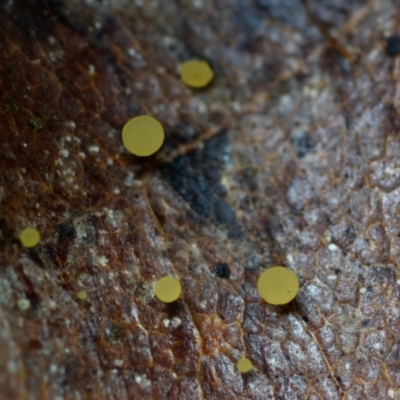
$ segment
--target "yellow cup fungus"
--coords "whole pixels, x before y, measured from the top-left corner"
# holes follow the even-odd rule
[[[180,282],[176,278],[169,276],[165,276],[156,282],[155,293],[156,297],[161,301],[165,303],[169,303],[177,300],[180,295],[181,291],[181,286]]]
[[[180,73],[182,81],[189,87],[197,88],[201,88],[207,86],[211,81],[213,77],[213,72],[208,63],[204,61],[194,60],[190,60],[183,63],[180,67]]]
[[[258,280],[257,288],[260,295],[267,303],[275,305],[282,305],[287,303],[294,299],[299,289],[299,284],[297,276],[290,270],[284,267],[278,266],[269,268],[262,273]]]
[[[162,146],[164,139],[164,131],[162,125],[153,117],[142,115],[143,116],[138,116],[131,119],[124,125],[122,132],[122,140],[124,145],[128,151],[137,156],[149,156],[155,153]]]
[[[80,291],[76,293],[76,298],[80,300],[86,300],[88,297],[87,293],[85,292],[87,291]]]
[[[247,358],[246,357],[242,357],[237,363],[237,367],[240,372],[244,373],[248,372],[252,369],[252,365],[251,361]]]
[[[41,238],[40,234],[36,229],[31,227],[27,227],[21,231],[19,235],[19,239],[24,247],[30,248],[34,247],[40,242]]]

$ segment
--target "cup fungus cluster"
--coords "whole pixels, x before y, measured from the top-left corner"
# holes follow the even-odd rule
[[[295,298],[299,289],[299,284],[297,276],[293,272],[286,268],[281,266],[277,266],[266,269],[261,275],[258,280],[257,287],[259,294],[264,301],[273,305],[280,305],[287,304]],[[158,281],[155,288],[155,296],[161,301],[165,303],[171,303],[179,298],[181,291],[181,286],[178,280],[170,276],[165,276]],[[242,373],[247,373],[253,368],[250,359],[243,357],[237,361],[237,369]]]
[[[160,149],[164,141],[164,131],[162,125],[154,117],[142,115],[130,119],[124,126],[122,130],[122,141],[126,149],[131,153],[140,157],[146,157],[152,155]],[[259,277],[257,287],[259,294],[264,301],[273,305],[285,305],[295,298],[299,288],[298,280],[295,274],[285,267],[277,266],[265,270]],[[202,88],[208,85],[213,77],[213,71],[205,61],[189,60],[181,65],[180,70],[181,79],[188,86],[194,88]],[[155,286],[155,295],[161,302],[172,303],[180,297],[182,289],[179,280],[171,276],[165,276],[158,280]],[[23,246],[29,248],[35,247],[40,241],[40,233],[34,228],[28,227],[20,232],[19,238]],[[237,361],[237,369],[242,373],[249,372],[252,368],[252,363],[248,358],[243,357]],[[229,267],[226,263],[217,265],[214,269],[217,276],[221,278],[229,278]],[[79,291],[75,297],[80,300],[87,300],[87,292]]]
[[[145,157],[153,154],[161,148],[164,140],[164,131],[162,125],[153,117],[145,115],[141,115],[130,119],[124,126],[122,132],[122,140],[125,147],[129,152],[137,156]],[[198,60],[190,60],[180,65],[180,73],[182,81],[188,86],[194,88],[202,88],[207,86],[211,81],[213,77],[213,72],[207,62]]]

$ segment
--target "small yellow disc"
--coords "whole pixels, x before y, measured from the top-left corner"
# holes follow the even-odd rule
[[[155,118],[144,115],[130,119],[124,126],[122,132],[122,141],[127,150],[133,154],[139,156],[149,156],[155,153],[162,146],[164,139],[164,131],[162,126]]]
[[[181,286],[180,282],[176,278],[169,276],[165,276],[156,283],[155,292],[156,297],[161,301],[167,303],[173,302],[173,301],[177,300],[180,295],[181,291]]]
[[[35,247],[40,241],[41,239],[40,233],[34,228],[30,227],[27,227],[20,232],[19,237],[20,240],[23,246],[29,248]]]
[[[181,65],[180,69],[181,79],[187,86],[195,88],[201,88],[207,86],[211,81],[213,77],[213,72],[208,63],[204,61],[194,60],[189,60]]]
[[[279,266],[275,267],[269,268],[262,273],[258,280],[257,288],[260,295],[267,303],[275,305],[280,305],[288,303],[295,298],[299,289],[299,284],[297,276],[290,270],[284,267]]]
[[[77,299],[82,300],[86,300],[88,296],[86,292],[87,291],[80,291],[76,293],[76,295]]]
[[[248,358],[244,357],[240,359],[239,360],[237,363],[237,367],[240,372],[244,373],[249,372],[252,368],[252,364],[250,360]]]

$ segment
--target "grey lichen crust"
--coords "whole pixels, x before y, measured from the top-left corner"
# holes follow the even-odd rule
[[[400,59],[385,55],[385,38],[399,32],[400,8],[395,1],[301,0],[63,1],[10,0],[0,6],[0,117],[2,152],[0,167],[0,399],[239,399],[330,399],[400,399],[400,186],[399,91]],[[130,117],[141,114],[151,114],[163,124],[167,138],[161,151],[149,159],[136,159],[123,148],[119,130]],[[271,265],[285,265],[298,275],[301,288],[295,301],[279,308],[264,303],[256,291],[258,274]],[[179,64],[191,58],[206,59],[214,70],[213,84],[202,90],[190,90],[179,80]],[[173,275],[182,281],[182,297],[172,304],[163,304],[154,297],[155,282],[164,275]],[[39,229],[43,241],[33,250],[22,249],[16,233],[27,225]],[[240,374],[235,363],[245,354],[253,362],[253,371]],[[217,277],[213,266],[223,263],[229,265],[229,277]],[[87,300],[76,295],[85,290]]]

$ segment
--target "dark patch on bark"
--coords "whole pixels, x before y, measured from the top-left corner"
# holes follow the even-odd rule
[[[222,263],[214,266],[213,269],[217,277],[222,278],[229,278],[230,272],[229,265],[228,267],[227,263]]]
[[[191,143],[198,135],[195,129],[188,123],[184,121],[179,121],[176,125],[170,128],[168,127],[165,128],[165,132],[167,137],[169,141],[175,142],[179,144]]]
[[[58,225],[56,229],[59,239],[66,239],[70,238],[74,239],[76,234],[75,227],[70,224],[66,223],[62,223]]]
[[[238,239],[242,234],[242,230],[236,219],[235,213],[227,202],[222,199],[226,193],[225,189],[220,183],[225,160],[228,156],[227,149],[228,141],[227,132],[224,130],[212,138],[206,141],[202,149],[195,149],[191,151],[186,155],[180,156],[167,165],[161,168],[162,175],[168,182],[183,198],[197,214],[210,219],[216,226],[225,231],[230,239]]]
[[[294,135],[291,140],[296,149],[296,153],[298,158],[302,158],[308,154],[314,149],[315,145],[315,144],[311,137],[309,136],[305,133],[301,133],[301,134]]]
[[[394,57],[400,54],[400,37],[396,35],[392,35],[386,39],[386,46],[385,50],[387,55],[391,57]]]
[[[257,190],[258,189],[257,178],[257,170],[256,168],[246,167],[243,172],[244,178],[250,191],[253,192]]]
[[[53,14],[50,12],[49,1],[23,0],[16,0],[12,2],[11,8],[4,5],[0,8],[4,9],[14,22],[28,37],[36,39],[40,41],[45,40],[52,34],[56,21]]]

